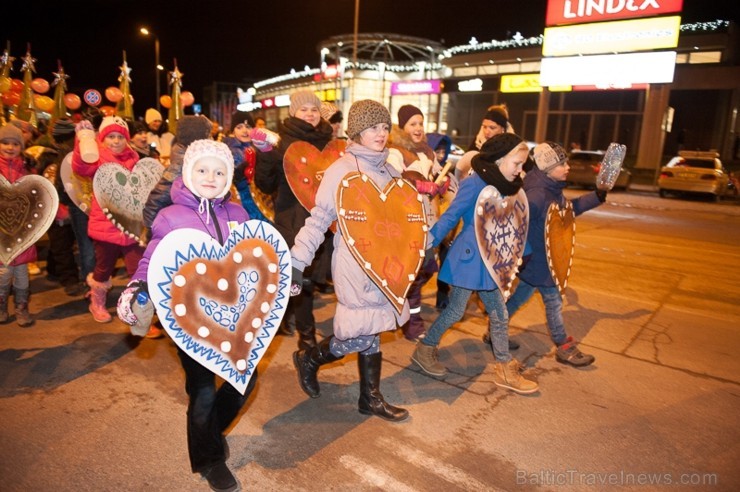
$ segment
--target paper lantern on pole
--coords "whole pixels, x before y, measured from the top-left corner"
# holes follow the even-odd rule
[[[116,114],[116,110],[113,106],[105,105],[106,106],[102,106],[98,109],[102,112],[104,116],[113,116]]]
[[[44,94],[50,90],[50,84],[45,79],[41,78],[36,78],[31,81],[31,86],[34,91],[39,94]]]
[[[81,99],[77,94],[69,93],[64,96],[64,103],[67,108],[74,111],[78,109],[81,105]]]
[[[171,106],[172,100],[170,96],[168,95],[162,95],[160,98],[160,103],[164,108],[169,109]]]
[[[122,99],[123,95],[120,89],[116,87],[112,86],[106,89],[105,92],[106,99],[113,103],[118,103]]]

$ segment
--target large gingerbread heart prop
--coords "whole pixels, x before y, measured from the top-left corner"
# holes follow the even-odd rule
[[[65,191],[74,204],[85,214],[89,214],[93,193],[93,187],[92,180],[88,178],[80,176],[73,172],[71,164],[73,153],[69,152],[62,161],[59,171]]]
[[[407,293],[424,259],[428,227],[422,197],[409,182],[400,178],[395,178],[382,190],[365,174],[354,172],[344,176],[337,191],[337,211],[339,228],[353,256],[371,279],[381,290],[398,312],[402,311]]]
[[[178,346],[191,357],[205,367],[226,380],[243,394],[256,367],[276,333],[288,303],[292,266],[289,249],[283,237],[269,223],[251,219],[234,229],[223,247],[205,232],[193,229],[181,229],[173,231],[161,240],[151,257],[148,272],[148,282],[151,299],[166,331]]]
[[[547,212],[545,226],[545,247],[548,264],[552,277],[562,296],[564,296],[571,270],[573,257],[575,252],[575,215],[572,204],[568,199],[562,209],[555,203],[551,203]]]
[[[131,171],[116,163],[107,163],[100,166],[96,172],[93,181],[93,190],[99,205],[111,222],[123,232],[138,241],[139,235],[143,228],[143,210],[150,192],[159,181],[163,173],[164,169],[160,162],[151,158],[144,158],[139,160]]]
[[[0,261],[5,265],[10,264],[15,258],[41,238],[51,225],[56,214],[59,202],[57,192],[53,185],[44,177],[36,175],[29,175],[21,178],[12,184],[0,174]]]
[[[512,294],[512,286],[521,263],[527,236],[529,221],[529,208],[525,193],[520,189],[517,194],[503,197],[495,187],[488,185],[481,191],[476,201],[475,222],[475,230],[479,251],[489,273],[506,300]]]
[[[314,207],[316,194],[324,173],[328,167],[342,156],[346,147],[346,142],[342,140],[333,140],[321,151],[309,143],[301,141],[292,143],[285,152],[283,162],[284,170],[288,184],[298,200],[305,209],[309,211]]]

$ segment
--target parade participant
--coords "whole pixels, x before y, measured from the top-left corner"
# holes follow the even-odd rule
[[[36,260],[36,247],[33,245],[25,250],[8,265],[0,264],[0,323],[7,323],[9,319],[8,306],[9,295],[12,287],[14,295],[16,323],[22,327],[33,326],[34,320],[29,311],[29,298],[30,288],[28,263]],[[10,184],[14,183],[26,175],[34,174],[33,169],[29,167],[21,155],[24,145],[23,132],[16,126],[9,123],[0,128],[0,173]]]
[[[265,133],[255,127],[255,123],[251,115],[247,112],[237,111],[231,117],[230,135],[222,140],[230,149],[234,157],[235,167],[234,184],[239,194],[242,205],[247,211],[251,218],[261,220],[267,220],[257,206],[250,192],[250,184],[254,178],[257,155],[257,149],[262,152],[268,152],[272,150],[272,146],[266,142],[267,137]]]
[[[331,139],[333,129],[320,115],[321,100],[311,91],[301,90],[290,95],[289,117],[283,123],[278,146],[271,151],[258,153],[254,179],[257,186],[263,193],[271,194],[278,192],[274,202],[275,212],[275,227],[285,239],[289,246],[293,246],[295,236],[303,226],[309,213],[300,203],[292,191],[286,178],[283,163],[284,154],[292,143],[304,141],[322,151]],[[299,334],[298,348],[309,348],[316,345],[316,328],[313,310],[315,285],[311,282],[313,265],[305,273],[305,284],[301,294],[290,299],[287,311],[283,319],[283,326],[287,326],[290,322],[289,318],[294,318],[296,329]],[[281,333],[289,333],[284,327]]]
[[[437,204],[430,201],[436,197],[444,194],[449,186],[450,180],[447,176],[443,185],[437,185],[434,181],[434,176],[442,169],[436,161],[434,150],[428,145],[424,128],[424,118],[420,109],[412,105],[404,105],[399,108],[398,115],[398,127],[393,127],[389,140],[389,148],[398,150],[403,158],[403,164],[396,163],[396,168],[402,172],[404,176],[408,178],[424,196],[430,228],[436,221]],[[405,338],[412,341],[416,341],[425,334],[424,322],[421,316],[421,289],[438,270],[438,266],[435,258],[429,258],[423,265],[409,291],[407,297],[410,308],[410,319],[402,328]]]
[[[146,157],[150,157],[155,159],[159,159],[159,153],[156,148],[148,144],[148,128],[142,121],[135,121],[128,124],[131,129],[131,148],[136,151],[140,159]]]
[[[16,118],[12,118],[9,123],[17,128],[22,132],[23,140],[23,148],[27,148],[33,145],[34,141],[37,137],[39,132],[30,122]],[[35,259],[26,263],[30,275],[38,275],[41,271]],[[37,174],[40,170],[34,158],[31,158],[30,162],[27,163],[32,166]]]
[[[174,180],[171,190],[172,204],[159,212],[152,226],[152,237],[132,279],[118,299],[118,314],[121,320],[130,325],[138,323],[132,307],[140,292],[148,293],[146,281],[150,258],[160,241],[172,230],[190,228],[205,232],[223,244],[229,236],[231,227],[249,220],[248,214],[242,207],[229,201],[229,193],[234,171],[233,155],[225,144],[208,140],[196,140],[189,145],[183,159],[182,175]],[[243,396],[230,383],[225,382],[217,389],[214,374],[178,347],[178,355],[185,373],[185,388],[189,398],[187,421],[188,449],[192,473],[201,473],[214,491],[239,491],[239,484],[227,466],[223,432],[233,423],[252,391],[257,379],[256,369]]]
[[[440,166],[444,167],[449,157],[452,147],[452,141],[449,136],[438,133],[427,133],[427,141],[429,145],[434,151],[436,159]],[[450,286],[446,283],[437,277],[437,290],[435,306],[439,310],[443,309],[448,305]],[[447,240],[443,240],[439,245],[438,251],[439,255],[439,264],[443,263],[449,248],[449,244]]]
[[[528,159],[528,149],[525,142],[517,135],[504,133],[493,137],[484,143],[479,154],[472,161],[474,173],[461,182],[459,191],[452,203],[432,229],[434,247],[448,234],[462,217],[463,221],[462,230],[451,246],[439,276],[452,286],[448,306],[441,312],[417,347],[411,359],[425,372],[436,377],[446,376],[447,369],[437,361],[437,348],[443,334],[464,315],[468,300],[473,292],[477,292],[485,307],[489,317],[489,329],[493,343],[493,352],[495,360],[493,375],[495,384],[522,394],[532,393],[538,390],[537,383],[524,378],[519,372],[520,364],[509,354],[508,339],[508,316],[503,296],[487,269],[480,254],[475,232],[475,208],[480,192],[488,185],[494,186],[503,197],[516,194],[522,186],[520,174],[525,163]]]
[[[118,257],[122,255],[129,275],[135,272],[143,250],[136,240],[117,228],[108,218],[93,195],[91,203],[88,226],[88,234],[93,241],[95,256],[95,266],[93,272],[88,275],[86,280],[91,289],[89,309],[96,321],[102,323],[110,322],[112,318],[106,307],[107,292],[112,288],[111,279]],[[78,123],[72,162],[72,170],[78,175],[92,180],[100,166],[109,163],[117,164],[131,172],[138,160],[138,154],[129,146],[130,136],[128,126],[122,118],[115,116],[103,118],[97,136],[97,141],[99,157],[97,161],[90,163],[84,161],[80,151],[80,131],[93,129],[91,122],[84,120]]]
[[[456,164],[455,175],[460,181],[472,172],[471,167],[471,160],[480,149],[484,142],[496,135],[504,133],[515,133],[509,122],[508,110],[505,104],[490,106],[483,117],[480,129],[475,138],[468,148],[468,152],[463,155]]]
[[[148,128],[147,139],[147,144],[155,149],[159,154],[162,161],[167,162],[171,154],[171,148],[174,135],[170,132],[159,111],[153,108],[148,108],[145,113],[145,122]]]
[[[347,137],[340,137],[342,123],[344,118],[342,113],[335,104],[327,102],[322,102],[321,105],[320,111],[322,118],[326,120],[332,126],[333,132],[332,139],[343,138]]]
[[[408,320],[408,302],[399,314],[354,258],[339,227],[334,238],[334,252],[332,260],[332,271],[338,303],[333,323],[334,335],[322,340],[317,346],[295,352],[293,357],[301,388],[313,399],[320,395],[317,373],[320,366],[338,360],[351,353],[357,352],[360,378],[359,412],[363,414],[372,415],[391,421],[405,420],[409,415],[407,410],[393,406],[385,401],[379,389],[382,358],[379,333],[394,329]],[[382,104],[371,100],[360,100],[351,106],[348,116],[347,134],[351,140],[343,157],[333,163],[324,173],[310,217],[295,238],[295,245],[291,251],[293,259],[293,285],[300,285],[306,268],[310,265],[324,239],[325,232],[337,218],[336,195],[341,180],[350,172],[361,172],[382,189],[394,178],[402,175],[387,163],[389,152],[386,145],[391,124],[390,114]]]
[[[553,142],[545,142],[536,146],[533,153],[536,167],[525,175],[523,187],[529,203],[530,219],[530,228],[527,239],[531,252],[525,267],[519,272],[519,283],[514,293],[506,304],[510,317],[538,291],[544,303],[547,325],[550,337],[557,347],[555,356],[557,361],[577,367],[589,366],[596,359],[591,355],[582,353],[573,338],[566,334],[562,313],[563,302],[561,294],[551,274],[547,258],[545,240],[546,236],[545,229],[549,207],[553,202],[562,208],[568,201],[563,194],[569,169],[567,154],[563,147]],[[598,190],[571,200],[575,217],[605,202],[607,191]]]

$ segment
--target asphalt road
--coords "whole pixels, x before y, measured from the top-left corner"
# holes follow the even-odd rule
[[[578,218],[575,260],[564,312],[568,332],[581,341],[583,350],[596,356],[596,364],[581,370],[557,364],[547,333],[542,303],[536,297],[512,319],[511,332],[523,346],[515,354],[539,382],[541,391],[525,398],[497,388],[492,382],[493,355],[479,340],[487,324],[475,302],[470,302],[466,318],[443,337],[438,356],[451,372],[444,381],[426,376],[408,361],[415,346],[396,332],[381,337],[384,363],[381,389],[388,400],[409,409],[412,418],[397,425],[359,414],[356,357],[349,357],[321,369],[322,397],[312,400],[299,390],[291,360],[297,339],[277,337],[261,363],[258,387],[228,436],[229,462],[246,490],[274,491],[297,490],[475,491],[480,490],[740,490],[740,363],[737,355],[740,344],[740,207],[737,202],[713,203],[658,198],[654,193],[610,193],[607,204]],[[189,471],[186,446],[184,378],[171,341],[132,339],[122,323],[96,324],[87,311],[84,299],[67,297],[59,286],[38,275],[33,280],[31,309],[37,319],[35,327],[0,326],[0,491],[208,490],[207,483]],[[334,298],[325,294],[318,301],[317,317],[323,333],[330,333]],[[432,285],[425,290],[423,317],[430,323],[436,315]],[[115,295],[126,281],[119,276]]]

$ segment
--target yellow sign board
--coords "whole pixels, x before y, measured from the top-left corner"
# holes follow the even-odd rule
[[[505,93],[533,93],[542,91],[542,87],[540,84],[540,75],[535,73],[536,74],[524,74],[502,75],[500,82],[500,92]],[[564,92],[571,91],[571,86],[560,86],[558,87],[551,87],[549,88],[551,92]]]
[[[543,56],[559,56],[613,53],[624,53],[649,50],[672,48],[677,47],[680,27],[680,16],[670,16],[607,22],[603,22],[568,26],[546,28],[544,33],[543,50]]]

